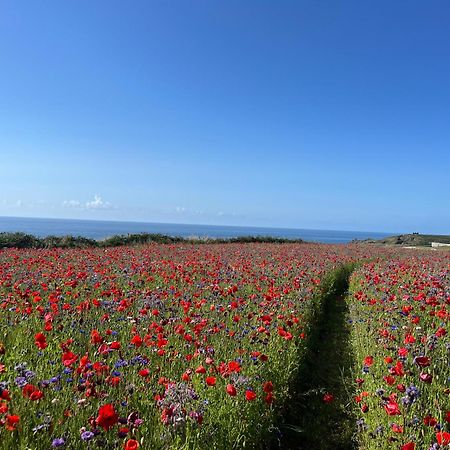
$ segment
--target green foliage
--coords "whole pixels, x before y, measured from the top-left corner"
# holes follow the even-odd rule
[[[237,237],[228,239],[224,239],[218,240],[222,243],[232,242],[239,243],[300,243],[305,242],[301,239],[293,239],[279,238],[268,236],[241,236]]]
[[[158,233],[144,233],[121,235],[115,235],[102,240],[95,240],[80,236],[49,236],[42,238],[20,232],[12,233],[8,232],[0,233],[0,248],[76,248],[99,247],[113,247],[129,245],[140,245],[153,243],[158,244],[173,244],[178,243],[201,244],[209,244],[214,243],[218,244],[231,243],[303,243],[301,239],[294,240],[267,236],[244,236],[227,239],[217,238],[201,238],[195,237],[185,238],[174,236],[165,235]]]
[[[31,235],[20,232],[13,233],[3,232],[0,235],[0,248],[31,248],[40,247],[40,239],[35,237]]]
[[[40,240],[43,247],[48,248],[53,248],[57,247],[64,248],[83,248],[95,246],[98,244],[95,240],[79,236],[76,237],[68,235],[69,236],[48,236]]]
[[[108,247],[128,245],[146,244],[150,243],[167,244],[178,243],[184,241],[184,238],[170,236],[161,234],[140,233],[138,234],[115,235],[105,239],[97,242],[97,245],[103,247]]]

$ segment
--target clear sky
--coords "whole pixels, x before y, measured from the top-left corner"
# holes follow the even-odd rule
[[[0,11],[0,216],[50,217],[384,231],[450,233],[450,1],[401,0],[353,1],[291,0],[159,0],[83,0],[71,1],[1,0]]]

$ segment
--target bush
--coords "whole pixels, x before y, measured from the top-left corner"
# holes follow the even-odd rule
[[[13,233],[7,232],[2,232],[0,235],[0,247],[13,248],[28,248],[39,247],[40,239],[28,234],[20,232]]]
[[[102,240],[96,240],[80,236],[58,236],[52,235],[42,238],[20,232],[12,233],[8,232],[0,233],[0,247],[15,248],[76,248],[99,247],[112,247],[130,245],[139,245],[153,243],[163,244],[186,243],[198,244],[207,243],[216,243],[220,244],[227,243],[303,243],[304,241],[300,239],[295,239],[277,238],[269,236],[243,236],[232,238],[203,238],[195,237],[185,238],[160,234],[146,233],[119,235],[115,235]]]

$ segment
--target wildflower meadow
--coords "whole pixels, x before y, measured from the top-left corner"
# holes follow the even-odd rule
[[[333,391],[318,390],[315,394],[325,409],[340,401],[354,414],[351,448],[400,448],[404,450],[445,448],[450,442],[450,408],[448,323],[450,299],[450,258],[448,253],[410,253],[357,245],[281,244],[190,244],[186,243],[79,249],[5,249],[0,252],[0,449],[94,448],[123,449],[202,449],[289,448],[283,439],[286,411],[296,395],[297,384],[327,295],[333,294],[342,267],[353,269],[348,297],[340,299],[349,306],[345,320],[351,331],[349,341],[353,381],[345,385],[348,400]]]

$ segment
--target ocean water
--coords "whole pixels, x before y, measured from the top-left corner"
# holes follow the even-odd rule
[[[172,236],[191,237],[228,238],[243,236],[267,236],[292,239],[297,238],[315,242],[328,243],[346,243],[354,239],[381,238],[392,235],[394,233],[330,230],[275,228],[228,226],[157,223],[107,221],[60,219],[0,217],[0,232],[23,232],[42,237],[53,235],[62,236],[66,235],[81,236],[96,239],[103,239],[112,235],[144,232],[153,233],[159,233]]]

